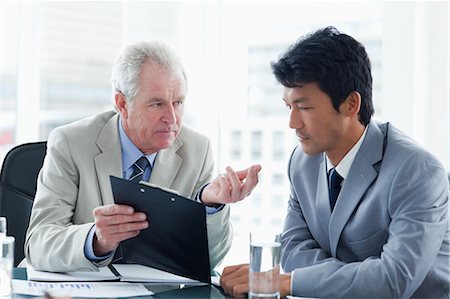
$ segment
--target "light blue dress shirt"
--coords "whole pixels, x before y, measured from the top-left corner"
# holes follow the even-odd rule
[[[122,169],[123,171],[122,176],[127,179],[130,178],[133,171],[133,164],[140,158],[144,155],[148,160],[152,167],[156,158],[157,152],[149,155],[145,155],[136,147],[127,135],[124,130],[122,124],[121,117],[119,117],[118,125],[119,127],[119,136],[121,144],[122,154]],[[88,234],[84,247],[84,251],[85,255],[88,259],[92,261],[96,261],[103,260],[111,256],[113,252],[107,254],[99,257],[94,254],[93,245],[93,240],[96,227],[97,226],[93,225]],[[207,214],[213,214],[219,211],[223,208],[223,204],[217,208],[209,207],[205,206]],[[150,177],[151,173],[151,168],[147,167],[144,172],[143,180],[148,181]],[[196,200],[200,202],[200,192],[195,196]],[[206,185],[199,190],[203,190]]]

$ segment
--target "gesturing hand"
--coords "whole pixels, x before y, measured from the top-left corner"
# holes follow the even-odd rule
[[[258,174],[261,169],[261,165],[254,165],[244,170],[235,172],[231,167],[226,167],[226,173],[220,175],[203,190],[201,199],[204,204],[213,206],[219,204],[233,203],[243,199],[250,194],[258,182]]]

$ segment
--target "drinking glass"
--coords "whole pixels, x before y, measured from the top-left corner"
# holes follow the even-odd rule
[[[281,238],[280,234],[260,233],[259,232],[253,233],[250,233],[250,261],[249,284],[249,298],[253,299],[262,298],[271,298],[278,299],[280,295],[280,287],[279,283],[280,277],[280,262],[281,242]]]
[[[15,238],[11,236],[0,237],[0,254],[1,252],[0,261],[0,298],[11,297],[12,295],[12,272],[14,257],[14,246]]]
[[[6,217],[0,217],[0,238],[3,237],[5,237],[7,234],[7,222]]]

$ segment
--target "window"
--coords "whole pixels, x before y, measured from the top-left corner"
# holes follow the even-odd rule
[[[241,155],[242,139],[242,132],[238,131],[234,131],[232,132],[231,149],[231,155],[232,159],[239,160],[241,159]]]
[[[263,135],[261,131],[253,131],[251,134],[251,145],[250,143],[251,151],[251,159],[254,161],[259,161],[262,159],[263,145]]]
[[[21,143],[47,139],[49,133],[54,127],[112,108],[110,74],[115,55],[124,44],[141,39],[163,39],[174,47],[183,59],[189,81],[189,90],[184,121],[186,125],[210,137],[218,173],[228,165],[238,170],[255,162],[263,165],[260,183],[249,198],[232,206],[232,216],[235,234],[256,226],[281,228],[289,196],[289,183],[286,176],[288,159],[298,140],[289,126],[289,114],[281,99],[282,90],[271,73],[270,62],[302,35],[320,27],[333,25],[364,43],[371,59],[374,82],[373,97],[377,119],[391,121],[433,153],[449,168],[450,154],[449,143],[448,2],[388,2],[384,1],[342,2],[303,1],[243,2],[230,1],[202,2],[181,1],[129,2],[51,2],[0,2],[0,161],[11,147]]]
[[[272,143],[273,149],[272,156],[273,160],[277,161],[281,160],[286,157],[285,156],[285,140],[284,132],[280,131],[274,131],[272,135]]]

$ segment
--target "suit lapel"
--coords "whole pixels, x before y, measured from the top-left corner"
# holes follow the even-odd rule
[[[154,163],[152,173],[149,182],[156,185],[168,188],[171,188],[174,181],[181,167],[183,159],[175,152],[182,146],[182,143],[177,137],[171,147],[162,150],[158,152],[157,156]]]
[[[326,170],[325,159],[322,159],[322,162],[320,164],[317,179],[317,187],[316,194],[315,205],[322,228],[326,236],[327,234],[330,221],[331,211],[328,192],[328,186]],[[329,241],[328,237],[323,239],[327,241],[328,248],[324,248],[329,252]]]
[[[114,203],[111,189],[109,176],[111,175],[122,178],[122,156],[121,147],[118,129],[118,115],[115,115],[106,123],[97,140],[97,145],[102,152],[94,158],[95,167],[96,169],[98,182],[103,200],[103,204],[110,204]]]
[[[366,192],[372,183],[377,178],[378,173],[373,166],[382,159],[384,139],[384,134],[380,129],[376,123],[372,121],[369,126],[366,136],[356,156],[350,169],[348,177],[345,180],[329,222],[330,242],[331,255],[336,256],[339,239],[342,232],[346,224]]]

